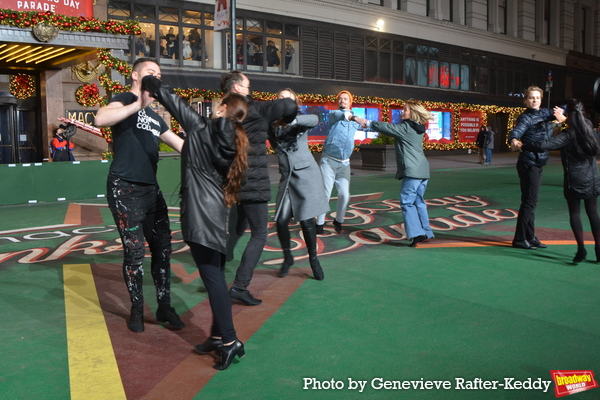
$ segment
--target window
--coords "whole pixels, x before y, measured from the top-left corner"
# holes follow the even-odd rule
[[[580,24],[581,30],[580,35],[581,39],[580,44],[580,50],[582,53],[586,53],[586,48],[587,26],[587,10],[584,6],[581,9],[581,19]]]
[[[498,5],[498,25],[499,33],[503,34],[507,34],[507,9],[506,0],[499,0]]]

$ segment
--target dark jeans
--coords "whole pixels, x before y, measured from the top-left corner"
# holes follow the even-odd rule
[[[228,247],[233,248],[246,229],[248,225],[251,231],[251,237],[245,249],[232,287],[239,289],[246,290],[249,285],[253,275],[253,272],[261,256],[268,237],[268,202],[259,202],[257,203],[244,203],[237,205],[237,223],[235,232],[232,232]]]
[[[217,251],[196,243],[186,242],[190,247],[191,252],[200,274],[202,280],[207,291],[210,305],[213,316],[213,324],[211,330],[211,337],[221,337],[224,343],[229,343],[237,339],[233,323],[232,316],[231,298],[230,298],[224,272],[225,255]]]
[[[147,241],[152,255],[151,260],[151,272],[156,289],[158,304],[170,305],[170,273],[171,233],[169,223],[167,206],[158,185],[137,184],[132,182],[125,181],[109,173],[107,185],[107,200],[121,238],[124,252],[123,273],[133,307],[143,307],[143,263],[145,256],[145,241]]]
[[[542,178],[543,168],[535,165],[525,163],[519,160],[517,163],[517,169],[520,180],[521,192],[521,203],[518,216],[514,239],[516,241],[529,240],[535,238],[535,228],[534,224],[535,216],[535,211],[541,186]]]

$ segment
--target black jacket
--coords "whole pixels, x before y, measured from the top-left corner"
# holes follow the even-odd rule
[[[226,254],[228,215],[222,188],[227,173],[236,153],[235,144],[235,128],[233,122],[225,118],[211,120],[198,114],[178,95],[172,92],[166,87],[161,87],[159,82],[159,87],[149,91],[182,126],[187,135],[182,151],[181,174],[181,224],[184,241],[200,244]],[[144,77],[143,83],[147,83],[148,77]]]
[[[271,101],[258,101],[250,100],[247,116],[243,122],[243,126],[249,139],[250,147],[248,155],[248,171],[246,181],[239,192],[239,198],[241,203],[267,202],[271,200],[270,183],[266,150],[266,141],[268,137],[269,124],[283,117],[287,124],[295,119],[297,111],[297,105],[292,99],[280,99]]]
[[[529,108],[518,117],[516,125],[509,134],[509,142],[514,138],[519,140],[525,144],[530,143],[543,141],[548,139],[552,136],[553,130],[552,122],[555,118],[553,114],[547,109],[534,110]],[[519,160],[527,164],[532,164],[540,167],[544,166],[547,162],[549,155],[548,151],[537,152],[533,151],[522,151],[519,156]]]
[[[533,151],[546,151],[560,148],[561,153],[561,157],[564,173],[564,188],[565,194],[570,191],[576,198],[585,199],[600,195],[600,178],[596,161],[596,157],[592,156],[581,155],[576,152],[576,148],[574,144],[575,140],[572,133],[568,129],[548,140],[524,145],[522,149]]]

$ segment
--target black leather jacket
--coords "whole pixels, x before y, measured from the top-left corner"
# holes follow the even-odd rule
[[[233,122],[225,118],[211,120],[200,115],[189,106],[183,99],[168,88],[159,85],[158,89],[150,90],[151,95],[164,106],[171,115],[181,124],[187,135],[182,151],[181,174],[181,224],[184,242],[197,243],[226,254],[228,215],[222,188],[227,173],[236,153],[235,144],[235,128]]]
[[[514,138],[519,140],[525,144],[530,143],[543,141],[552,137],[553,129],[552,122],[555,118],[551,111],[546,109],[535,110],[529,108],[518,117],[516,125],[509,134],[509,142]],[[548,151],[539,152],[527,151],[522,151],[519,156],[519,161],[523,162],[527,164],[532,164],[540,167],[544,166],[547,162],[549,155]]]
[[[585,199],[600,195],[600,178],[595,156],[588,156],[577,152],[576,139],[573,133],[566,129],[561,133],[547,140],[524,145],[522,149],[537,151],[560,149],[561,153],[561,157],[564,173],[564,189],[565,193],[570,191],[576,198]],[[589,124],[591,129],[591,121]]]

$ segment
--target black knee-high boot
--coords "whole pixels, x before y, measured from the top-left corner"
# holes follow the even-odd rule
[[[316,226],[314,218],[300,221],[300,222],[308,252],[310,265],[314,276],[316,280],[324,280],[324,274],[319,261],[317,257],[316,233]]]

